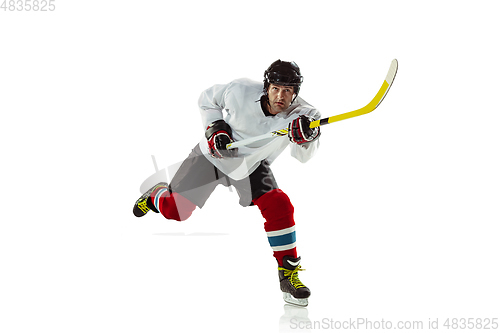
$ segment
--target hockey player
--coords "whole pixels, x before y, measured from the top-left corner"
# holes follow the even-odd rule
[[[141,196],[134,205],[133,213],[138,217],[145,215],[149,210],[162,214],[165,218],[180,221],[188,219],[196,207],[202,207],[217,185],[234,186],[240,198],[240,206],[257,206],[265,220],[264,227],[271,247],[278,264],[280,287],[285,301],[297,305],[306,306],[311,292],[298,278],[301,258],[297,255],[295,230],[294,209],[289,198],[279,187],[269,166],[285,148],[290,146],[292,156],[302,162],[306,162],[313,156],[319,145],[320,128],[309,129],[310,122],[320,118],[320,113],[298,96],[303,79],[299,67],[293,62],[277,60],[265,71],[263,84],[246,79],[239,79],[223,85],[215,85],[202,93],[199,99],[199,105],[205,136],[182,164],[170,183],[159,183]],[[267,133],[288,126],[289,131],[288,136],[267,139],[236,149],[226,149],[227,144]]]

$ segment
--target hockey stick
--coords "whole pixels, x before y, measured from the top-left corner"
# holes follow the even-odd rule
[[[391,87],[398,68],[398,63],[395,58],[391,63],[388,73],[381,87],[375,97],[364,107],[353,111],[330,117],[321,119],[311,122],[310,128],[314,128],[335,122],[355,117],[369,113],[376,109],[381,103]],[[288,134],[288,128],[275,131],[251,138],[231,143],[226,146],[226,149],[232,149],[250,144],[251,143],[265,139],[280,136],[284,136]]]

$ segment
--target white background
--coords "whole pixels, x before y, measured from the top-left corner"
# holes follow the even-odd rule
[[[364,318],[373,321],[424,321],[439,318],[440,326],[446,318],[499,318],[499,160],[499,87],[498,12],[493,1],[430,1],[247,1],[55,1],[55,12],[0,11],[0,91],[1,131],[0,332],[204,332],[288,332],[297,323]],[[303,260],[302,281],[313,290],[307,310],[284,309],[278,284],[276,265],[263,230],[263,219],[257,208],[240,208],[236,193],[219,187],[202,210],[197,210],[188,222],[179,223],[151,214],[137,220],[131,211],[143,181],[155,172],[151,158],[154,154],[160,169],[183,160],[203,134],[196,104],[201,90],[242,76],[260,81],[267,66],[276,59],[297,61],[305,78],[301,95],[326,117],[360,108],[370,101],[382,83],[392,59],[397,58],[400,66],[393,87],[380,107],[374,113],[323,127],[320,151],[312,161],[302,165],[285,153],[272,165],[276,178],[295,206],[299,254]]]

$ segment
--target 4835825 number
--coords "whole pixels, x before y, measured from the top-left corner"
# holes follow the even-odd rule
[[[54,11],[56,8],[55,4],[55,0],[4,0],[0,6],[0,10],[7,11],[41,11],[39,12],[48,11]]]
[[[499,328],[498,318],[447,318],[443,325],[446,329],[450,329],[454,330],[459,329],[464,330],[462,329],[467,329],[472,330],[470,329],[480,330],[484,329],[489,330],[495,330]]]

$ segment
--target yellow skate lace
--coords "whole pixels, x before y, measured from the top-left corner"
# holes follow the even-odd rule
[[[288,278],[288,279],[296,289],[301,288],[306,286],[299,280],[298,275],[298,271],[305,271],[305,269],[301,269],[300,265],[293,270],[289,270],[285,268],[281,267],[278,267],[278,270],[283,270],[284,272],[284,276]]]
[[[147,197],[146,199],[142,201],[137,204],[139,208],[142,212],[146,213],[150,210],[148,206],[147,205]]]

